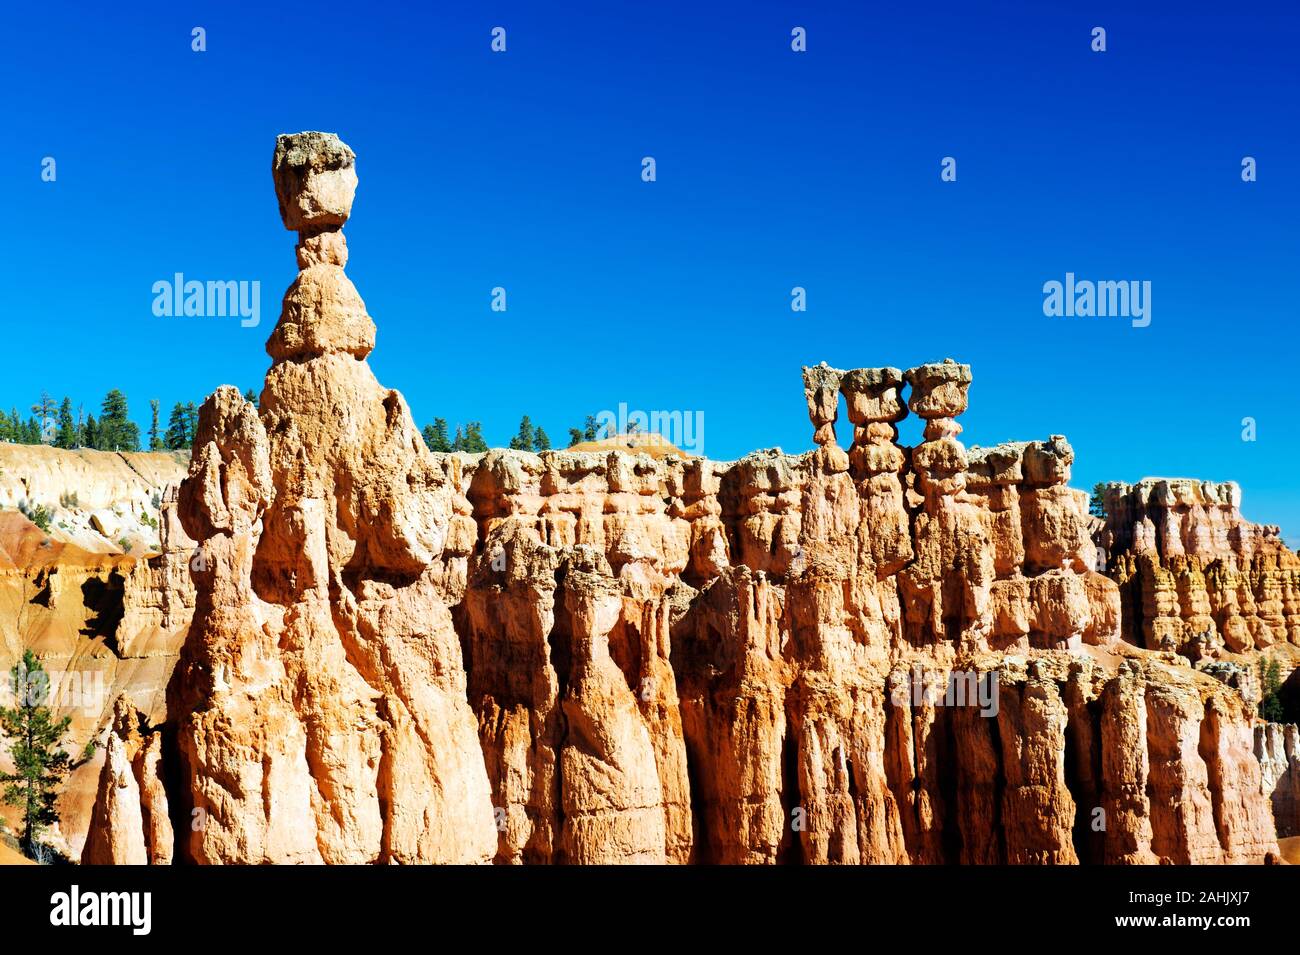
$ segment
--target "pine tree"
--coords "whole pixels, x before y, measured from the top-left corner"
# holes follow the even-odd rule
[[[56,448],[71,449],[77,446],[77,432],[73,419],[70,398],[65,397],[60,406],[58,414],[58,428],[55,443]]]
[[[190,446],[190,438],[188,428],[188,421],[185,406],[177,401],[170,414],[168,424],[163,436],[163,444],[167,450],[181,450]]]
[[[524,415],[521,420],[518,431],[516,436],[511,439],[509,443],[509,448],[520,450],[532,450],[533,444],[533,430],[529,416]]]
[[[1089,506],[1089,513],[1094,516],[1102,518],[1106,518],[1106,512],[1104,500],[1105,484],[1098,482],[1094,487],[1091,494]]]
[[[82,446],[88,448],[96,449],[100,448],[100,437],[98,424],[92,415],[87,415],[83,428],[82,442]]]
[[[1260,717],[1268,722],[1283,723],[1286,716],[1281,697],[1282,682],[1280,665],[1277,659],[1267,661],[1262,659],[1258,663],[1261,686],[1261,699],[1258,705]]]
[[[118,389],[113,389],[108,392],[101,406],[101,416],[99,424],[101,449],[113,451],[139,451],[139,427],[129,420],[127,400],[124,394]]]
[[[119,450],[137,452],[140,450],[140,431],[138,425],[133,422],[128,421],[124,422],[119,432],[119,441],[120,445]]]
[[[41,664],[31,650],[26,650],[21,660],[10,672],[13,694],[16,704],[12,709],[0,707],[0,733],[7,737],[15,773],[0,774],[0,783],[4,783],[3,802],[21,809],[24,828],[21,841],[22,850],[29,858],[35,858],[43,830],[57,821],[55,806],[58,785],[70,768],[71,758],[59,745],[71,721],[69,716],[55,722],[48,707],[49,680]]]
[[[159,408],[160,404],[158,399],[150,399],[151,417],[151,425],[149,433],[149,451],[158,451],[164,449],[159,427]]]
[[[245,400],[252,404],[255,408],[259,408],[259,398],[255,391],[251,388],[245,390],[243,396]]]
[[[39,442],[40,426],[35,424],[35,418],[28,418],[24,422],[15,407],[9,415],[9,439],[15,444],[34,444]],[[38,435],[38,440],[31,440],[32,433]]]
[[[585,420],[583,433],[584,441],[594,441],[598,439],[598,424],[595,416],[589,414]]]
[[[577,428],[568,428],[570,439],[568,447],[571,448],[585,441],[585,436],[583,431]]]
[[[57,411],[57,407],[51,396],[47,392],[42,392],[39,402],[31,407],[31,411],[37,416],[38,428],[40,439],[38,443],[53,443],[55,436],[55,418]]]
[[[465,441],[462,429],[458,424],[452,444],[452,450],[459,452],[465,450]]]
[[[477,453],[486,452],[489,448],[481,433],[481,422],[473,421],[466,425],[464,440],[464,451],[471,453]]]
[[[192,447],[196,439],[199,420],[199,411],[194,402],[187,402],[185,406],[186,428],[187,430],[186,447]]]
[[[543,428],[537,427],[534,438],[534,450],[538,452],[549,450],[551,447],[551,442]]]
[[[39,422],[35,417],[30,417],[26,423],[24,429],[24,438],[23,443],[30,445],[37,445],[43,443],[43,435],[41,426]]]
[[[453,450],[452,443],[448,437],[446,419],[436,417],[433,424],[426,426],[423,433],[426,444],[431,451],[440,452],[448,452]]]

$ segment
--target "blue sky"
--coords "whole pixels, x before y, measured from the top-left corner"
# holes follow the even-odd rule
[[[269,362],[263,347],[295,269],[292,237],[279,222],[269,168],[277,132],[334,130],[357,151],[360,186],[349,226],[350,272],[380,329],[373,369],[406,396],[418,421],[482,419],[490,442],[503,445],[526,412],[559,442],[586,414],[619,407],[704,412],[706,454],[730,459],[762,446],[802,451],[812,444],[798,368],[823,360],[843,368],[955,358],[973,365],[967,443],[1067,435],[1076,449],[1075,485],[1156,475],[1241,481],[1247,516],[1300,539],[1300,425],[1292,408],[1300,221],[1299,16],[1295,6],[1179,4],[1159,13],[1132,13],[1132,4],[933,4],[756,3],[491,3],[470,5],[149,3],[25,5],[8,10],[0,37],[6,249],[0,275],[15,353],[0,384],[0,406],[29,406],[44,388],[95,408],[107,389],[121,386],[145,427],[149,401],[199,400],[221,383],[258,386]],[[262,282],[262,324],[153,316],[151,285],[178,272],[189,278]],[[1044,317],[1042,284],[1070,271],[1082,278],[1152,282],[1152,321]],[[1241,182],[1241,157],[1257,158],[1258,182]],[[807,28],[808,52],[790,51],[792,27]],[[507,28],[507,53],[490,51],[492,27]],[[957,158],[957,182],[939,180],[943,156]],[[657,182],[641,182],[641,157],[656,157]],[[807,312],[790,310],[792,287],[807,288]],[[1091,52],[1092,27],[1107,29],[1107,52]],[[489,310],[494,286],[507,289],[508,311]],[[207,52],[191,51],[192,27],[207,29]],[[41,182],[43,157],[56,158],[57,181]],[[1242,441],[1242,418],[1256,419],[1257,441]]]

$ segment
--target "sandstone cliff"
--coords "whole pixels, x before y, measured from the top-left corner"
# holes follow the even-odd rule
[[[27,648],[34,651],[51,677],[51,704],[56,716],[73,719],[64,746],[76,758],[90,741],[105,742],[115,702],[125,695],[153,726],[166,720],[166,689],[190,620],[195,595],[188,566],[193,546],[175,522],[175,487],[186,473],[175,454],[117,454],[0,444],[0,551],[0,668],[6,675]],[[89,759],[80,759],[61,791],[55,845],[75,857],[81,853],[106,751],[101,747]],[[51,515],[49,530],[39,529],[19,508],[45,507]],[[96,528],[134,545],[129,555]],[[0,752],[0,765],[8,767],[8,752]]]
[[[56,541],[74,544],[84,551],[95,553],[123,553],[125,542],[131,553],[158,552],[161,548],[162,499],[167,488],[176,486],[185,475],[189,452],[110,452],[87,449],[63,450],[42,445],[19,445],[0,442],[0,510],[28,510],[41,506],[51,515],[47,535]]]
[[[1125,630],[1149,649],[1173,650],[1196,658],[1221,648],[1233,654],[1283,644],[1300,644],[1300,558],[1282,544],[1278,528],[1251,524],[1242,518],[1240,489],[1234,484],[1179,480],[1149,479],[1135,485],[1111,484],[1106,489],[1106,523],[1097,538],[1112,555],[1113,575],[1125,593]]]
[[[356,184],[354,153],[330,134],[305,133],[279,138],[272,166],[283,222],[298,235],[298,273],[267,346],[272,362],[258,410],[228,387],[205,401],[178,516],[197,545],[195,615],[167,694],[176,742],[121,715],[103,774],[87,861],[165,861],[165,832],[129,804],[134,791],[194,825],[176,826],[175,859],[203,863],[320,862],[676,863],[1255,863],[1277,849],[1273,796],[1255,750],[1253,709],[1238,689],[1176,653],[1139,646],[1127,578],[1103,575],[1085,493],[1068,487],[1073,452],[1063,436],[970,449],[959,440],[971,369],[948,359],[909,370],[805,368],[804,388],[817,448],[799,456],[764,450],[732,463],[620,451],[428,453],[400,394],[379,385],[366,362],[376,330],[347,274],[343,232]],[[926,421],[921,445],[899,445],[897,423],[911,412]],[[845,448],[835,434],[841,395],[853,430]],[[1277,566],[1294,566],[1294,555],[1260,544]],[[1131,550],[1117,517],[1111,552]],[[137,771],[139,752],[161,754]],[[1298,640],[1284,624],[1272,640]]]

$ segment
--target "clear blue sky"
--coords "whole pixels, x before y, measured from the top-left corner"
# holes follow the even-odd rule
[[[1300,432],[1293,400],[1300,245],[1300,16],[1295,5],[1178,3],[1162,13],[1131,13],[1139,4],[949,4],[757,3],[214,4],[11,4],[0,39],[3,135],[0,164],[7,239],[0,274],[11,343],[0,404],[29,406],[43,389],[95,407],[111,386],[127,391],[134,417],[147,427],[148,400],[199,400],[219,384],[259,385],[268,363],[263,347],[295,269],[292,236],[279,223],[269,168],[276,133],[309,129],[334,130],[357,151],[360,186],[349,227],[350,273],[380,328],[372,364],[382,383],[403,391],[418,421],[482,419],[490,442],[503,445],[526,412],[560,443],[585,414],[618,407],[704,411],[706,454],[731,459],[759,447],[810,447],[799,365],[905,366],[950,356],[974,366],[967,443],[1067,435],[1077,451],[1074,484],[1157,475],[1241,481],[1247,516],[1300,539]],[[153,316],[151,285],[180,271],[190,278],[261,281],[263,324]],[[1152,325],[1138,329],[1122,318],[1045,318],[1042,285],[1070,271],[1082,278],[1152,281]],[[940,182],[941,157],[958,159],[958,182]],[[790,51],[791,27],[807,27],[808,52]],[[490,52],[490,29],[507,28],[507,53]],[[493,286],[507,288],[508,312],[488,309]],[[794,285],[808,289],[808,312],[790,311]],[[1107,53],[1090,51],[1092,27],[1107,28]],[[1245,155],[1258,159],[1258,182],[1240,181]],[[208,52],[191,52],[192,27],[206,28]],[[645,155],[657,158],[658,182],[639,179]],[[42,157],[57,159],[57,182],[40,181]],[[1240,440],[1245,416],[1257,419],[1257,441]]]

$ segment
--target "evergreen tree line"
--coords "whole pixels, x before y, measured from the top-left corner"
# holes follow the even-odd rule
[[[603,438],[613,437],[608,424],[601,435],[595,415],[587,415],[582,428],[569,428],[570,439],[569,448],[581,443],[596,441]]]
[[[472,421],[463,427],[458,425],[453,436],[449,434],[448,423],[445,418],[435,418],[433,424],[424,426],[423,435],[427,447],[432,451],[441,452],[462,451],[472,453],[485,452],[490,449],[482,434],[482,422]],[[550,450],[553,446],[544,428],[534,425],[529,415],[524,415],[514,436],[509,439],[508,448],[539,452]],[[587,415],[583,428],[569,428],[569,448],[584,442],[595,441],[602,435],[595,416]]]
[[[427,447],[431,450],[441,452],[462,451],[474,453],[488,451],[488,446],[482,435],[481,422],[473,421],[462,427],[458,425],[454,437],[449,436],[447,421],[442,418],[435,418],[433,424],[424,426],[423,437]]]
[[[63,449],[86,448],[109,451],[141,451],[141,433],[138,425],[130,420],[126,395],[114,388],[103,398],[98,419],[79,405],[74,415],[72,401],[66,396],[59,404],[47,393],[42,393],[40,400],[30,408],[30,413],[25,419],[16,407],[9,412],[0,411],[0,441],[18,444],[44,444]],[[195,402],[177,402],[172,408],[165,428],[160,426],[160,403],[150,399],[151,423],[147,436],[147,450],[154,451],[189,449],[193,444],[198,422],[198,407]],[[250,388],[243,396],[256,406],[257,398]]]

